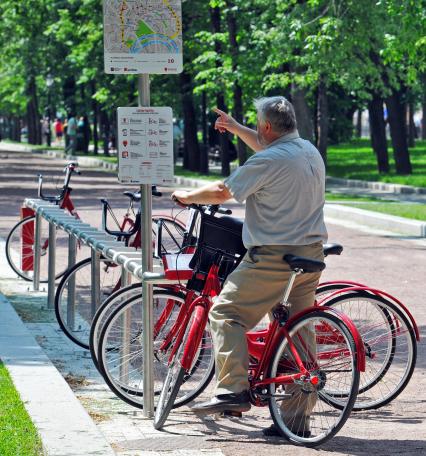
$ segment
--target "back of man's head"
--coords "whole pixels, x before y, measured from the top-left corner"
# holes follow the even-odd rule
[[[282,135],[290,133],[297,129],[297,124],[294,109],[291,103],[283,96],[276,96],[272,97],[263,97],[255,100],[254,102],[260,122],[269,122],[274,132]]]

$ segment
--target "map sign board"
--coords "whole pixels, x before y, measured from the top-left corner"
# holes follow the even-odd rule
[[[125,184],[155,184],[172,185],[174,175],[173,146],[173,122],[172,109],[168,107],[119,107],[118,112],[118,145],[119,167],[119,182]]]
[[[104,54],[105,72],[112,74],[176,74],[182,72],[183,67],[182,48],[182,23],[181,0],[104,0],[103,4],[104,20]]]

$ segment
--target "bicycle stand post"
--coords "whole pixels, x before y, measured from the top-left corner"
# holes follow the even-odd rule
[[[91,251],[91,319],[94,316],[99,305],[100,301],[100,253],[93,249]]]
[[[37,210],[35,217],[35,224],[34,247],[34,261],[33,270],[34,268],[33,277],[33,291],[39,291],[40,287],[40,267],[41,245],[41,231],[42,217]]]
[[[47,305],[48,309],[54,309],[55,293],[55,278],[56,248],[56,226],[51,222],[49,222],[49,234],[48,265],[48,296]]]
[[[75,293],[76,287],[75,278],[75,274],[72,274],[68,282],[67,309],[67,326],[73,330],[75,329]],[[69,234],[68,247],[68,269],[74,266],[76,262],[77,241],[73,234]]]
[[[130,309],[125,311],[122,328],[122,342],[120,348],[120,359],[124,360],[120,365],[120,369],[119,374],[120,380],[123,384],[127,384],[129,379],[129,372],[130,338],[130,334],[131,316]],[[130,284],[130,277],[128,273],[123,266],[121,276],[121,287],[124,288]]]
[[[143,335],[144,370],[143,385],[144,396],[143,397],[143,414],[145,418],[152,418],[154,415],[154,402],[153,347],[153,300],[152,285],[146,281],[142,281],[142,299],[143,303],[142,312],[144,332]],[[142,238],[142,272],[152,272],[153,268],[152,225],[152,194],[151,185],[147,184],[140,185],[141,197],[141,214],[142,218],[141,222]],[[138,79],[139,106],[150,107],[150,87],[149,74],[141,74]]]

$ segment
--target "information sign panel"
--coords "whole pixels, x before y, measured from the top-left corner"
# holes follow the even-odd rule
[[[173,146],[173,116],[171,107],[119,107],[118,112],[118,145],[119,167],[119,182],[125,184],[155,184],[172,185],[174,175]]]
[[[182,23],[181,0],[104,0],[103,4],[104,18],[104,54],[105,72],[112,74],[176,74],[182,72],[183,67],[182,48]]]

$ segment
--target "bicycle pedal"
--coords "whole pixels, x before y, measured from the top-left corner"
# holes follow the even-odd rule
[[[237,411],[228,410],[224,411],[219,414],[221,418],[222,417],[228,417],[241,418],[242,416],[242,412],[238,411]]]

